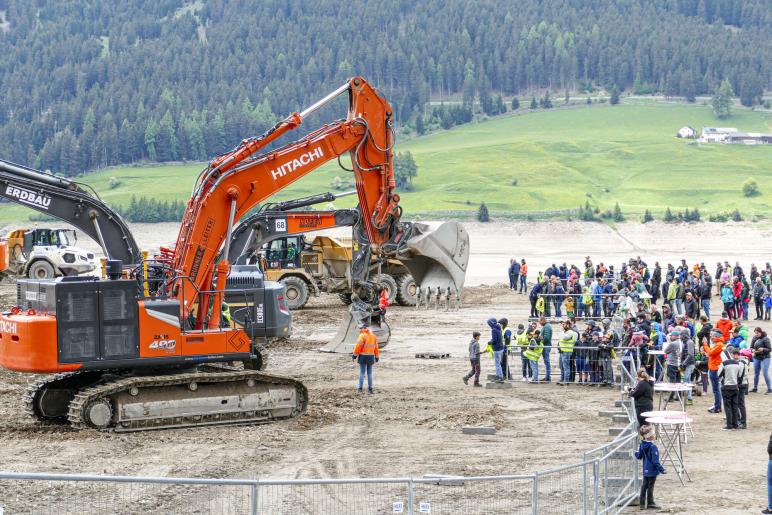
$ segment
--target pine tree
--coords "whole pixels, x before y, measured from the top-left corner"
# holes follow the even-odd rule
[[[514,97],[511,102],[511,109],[514,111],[519,109],[520,108],[520,104],[518,98],[516,97]]]
[[[712,106],[714,115],[718,118],[721,119],[727,118],[731,116],[731,101],[734,94],[731,84],[728,79],[724,79],[712,98]]]
[[[479,207],[477,217],[478,221],[483,222],[489,222],[490,218],[489,216],[489,212],[488,208],[484,202],[482,202]]]
[[[642,223],[646,223],[650,222],[654,220],[654,218],[650,210],[646,209],[644,214],[643,216]]]
[[[614,84],[611,89],[610,94],[611,94],[610,99],[610,103],[611,105],[615,105],[619,104],[620,100],[620,91],[616,84]]]
[[[663,217],[663,221],[666,222],[672,222],[676,219],[672,212],[670,208],[668,207],[665,212]]]
[[[616,222],[621,222],[625,219],[622,212],[618,202],[617,202],[614,207],[613,214],[613,220]]]
[[[530,109],[533,110],[537,109],[538,107],[537,101],[536,100],[533,96],[530,105]]]

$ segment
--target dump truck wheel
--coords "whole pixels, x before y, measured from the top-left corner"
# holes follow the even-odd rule
[[[396,297],[399,304],[403,306],[415,306],[417,302],[417,285],[412,275],[408,274],[397,276],[397,292]]]
[[[287,307],[291,310],[301,309],[307,303],[309,296],[309,290],[308,286],[304,280],[298,277],[291,276],[280,279],[280,281],[285,287],[285,298],[287,302]]]
[[[51,279],[55,277],[55,272],[54,268],[51,264],[46,261],[40,260],[35,262],[30,266],[27,274],[29,278],[36,279]]]
[[[390,275],[386,274],[381,274],[374,277],[374,281],[380,284],[386,288],[388,292],[389,303],[392,304],[394,303],[396,298],[398,289],[396,280]]]
[[[348,305],[352,304],[351,293],[341,293],[337,295],[341,301],[344,305]]]

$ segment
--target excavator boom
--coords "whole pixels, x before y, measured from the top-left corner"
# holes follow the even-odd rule
[[[108,259],[120,260],[126,265],[138,265],[143,261],[138,245],[128,227],[120,215],[101,200],[93,191],[88,191],[87,187],[65,178],[0,159],[0,196],[46,215],[52,216],[72,225],[85,233],[100,245]]]

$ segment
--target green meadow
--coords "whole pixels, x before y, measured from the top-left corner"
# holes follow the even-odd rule
[[[632,102],[617,106],[598,106],[519,112],[397,143],[396,151],[411,151],[420,169],[411,191],[401,193],[406,216],[440,212],[452,216],[472,215],[483,200],[494,213],[516,216],[528,213],[538,214],[575,208],[587,201],[605,211],[618,202],[626,215],[638,215],[650,208],[658,218],[668,206],[674,210],[698,208],[704,215],[738,208],[745,217],[768,215],[772,210],[772,145],[746,146],[742,145],[698,144],[674,137],[678,129],[687,124],[699,130],[704,126],[731,126],[743,131],[772,132],[772,113],[736,109],[730,120],[716,121],[708,106],[658,102],[647,105]],[[188,199],[194,181],[203,164],[111,168],[83,176],[79,179],[93,187],[108,204],[127,206],[132,195],[154,197],[160,200]],[[352,175],[332,163],[300,180],[274,198],[287,199],[330,190],[336,176],[347,181]],[[0,210],[0,222],[27,221],[31,211],[5,203]],[[760,194],[749,198],[742,195],[741,185],[750,176],[757,180]],[[337,208],[355,204],[355,196],[335,202]]]

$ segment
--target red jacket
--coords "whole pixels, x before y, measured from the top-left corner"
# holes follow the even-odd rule
[[[733,327],[731,320],[722,318],[716,324],[716,328],[720,330],[722,333],[724,340],[725,341],[729,340],[731,331]]]

